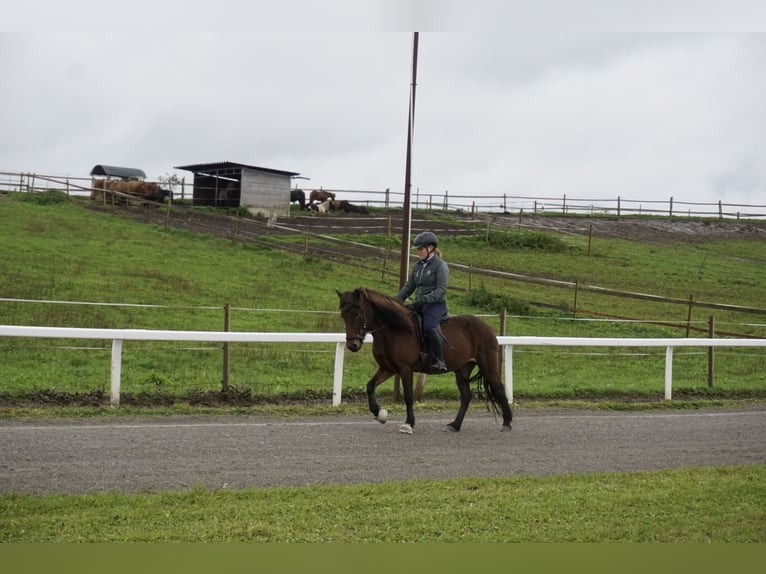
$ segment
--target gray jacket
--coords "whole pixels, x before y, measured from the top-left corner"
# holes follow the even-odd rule
[[[415,291],[415,300],[424,304],[439,302],[446,303],[446,293],[449,277],[449,269],[447,263],[437,255],[433,255],[425,261],[418,261],[414,266],[406,282],[402,288],[394,297],[404,302]]]

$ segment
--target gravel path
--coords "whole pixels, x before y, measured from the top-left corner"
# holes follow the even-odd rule
[[[0,492],[39,493],[131,492],[171,490],[196,486],[236,488],[317,484],[349,484],[425,478],[475,477],[633,471],[699,465],[756,464],[766,462],[766,404],[743,409],[721,409],[686,412],[611,412],[543,409],[519,410],[511,433],[499,433],[500,423],[486,412],[469,413],[460,434],[441,430],[451,417],[444,415],[419,416],[414,435],[400,435],[396,415],[384,426],[365,416],[330,416],[288,419],[257,416],[194,416],[110,418],[87,420],[0,420]]]

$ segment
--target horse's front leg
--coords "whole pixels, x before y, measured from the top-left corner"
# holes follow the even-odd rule
[[[386,369],[379,368],[367,384],[367,395],[369,408],[375,419],[376,420],[381,423],[385,423],[388,417],[388,413],[386,409],[381,409],[377,401],[375,393],[377,386],[393,375],[394,374]]]
[[[400,427],[400,433],[408,434],[412,434],[415,421],[413,405],[414,401],[413,382],[413,375],[412,371],[404,371],[399,373],[401,378],[406,408],[406,421]]]

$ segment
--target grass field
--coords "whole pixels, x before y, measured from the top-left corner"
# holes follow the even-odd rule
[[[280,238],[274,249],[136,222],[62,201],[62,196],[13,194],[0,197],[0,273],[3,278],[0,323],[54,326],[222,330],[225,304],[232,305],[231,330],[342,332],[335,292],[363,285],[394,293],[394,280],[367,269],[278,250],[278,243],[301,238]],[[588,255],[584,238],[550,233],[495,231],[466,237],[444,237],[441,247],[450,262],[685,299],[693,288],[694,299],[757,307],[762,305],[766,266],[762,242],[725,239],[667,245],[599,238]],[[524,348],[514,351],[514,379],[516,400],[600,396],[661,397],[664,366],[664,349]],[[482,314],[498,330],[501,308],[511,309],[506,335],[657,337],[684,336],[684,331],[646,322],[572,319],[570,312],[528,303],[568,306],[569,291],[454,271],[451,278],[450,312]],[[6,401],[48,393],[104,394],[108,389],[110,341],[71,341],[36,339],[1,339],[0,394]],[[241,396],[330,395],[334,354],[332,345],[233,344],[231,348],[230,383]],[[220,389],[222,354],[220,345],[134,342],[125,344],[123,352],[123,392],[126,399],[156,395],[182,397]],[[758,395],[766,392],[766,353],[751,349],[719,350],[716,355],[714,388],[707,387],[708,360],[705,348],[677,349],[674,358],[674,394],[718,399]],[[690,312],[683,306],[581,293],[578,307],[599,309],[601,313],[653,320],[685,322]],[[343,389],[351,396],[361,393],[375,366],[368,350],[346,354]],[[716,310],[718,328],[762,337],[766,329],[760,317]],[[431,397],[456,397],[451,377],[431,377],[427,387]],[[352,239],[377,244],[396,242],[376,235]],[[708,316],[697,309],[694,319],[706,326]],[[97,305],[51,303],[46,301],[101,303]]]
[[[0,495],[0,543],[56,542],[662,542],[766,542],[766,465],[578,476],[475,479],[233,491],[202,489],[151,494]],[[61,201],[60,195],[26,196],[0,196],[0,324],[159,329],[221,330],[225,304],[232,305],[232,330],[341,332],[335,292],[363,285],[393,293],[395,281],[367,269],[208,236],[145,225]],[[598,238],[589,256],[582,237],[504,232],[494,237],[444,238],[442,247],[449,261],[659,295],[762,307],[766,265],[763,243],[720,240],[664,245]],[[103,395],[109,384],[109,342],[0,339],[0,416],[116,416],[138,412],[135,406],[108,409]],[[656,350],[527,349],[514,354],[515,397],[528,409],[596,399],[610,408],[662,408],[663,355]],[[502,307],[509,309],[508,335],[649,337],[683,336],[679,330],[646,322],[576,321],[565,310],[571,303],[571,291],[453,272],[450,311],[483,314],[496,329]],[[330,409],[333,351],[321,346],[236,345],[232,350],[232,383],[238,391],[271,397],[292,393],[297,398],[291,405],[215,406],[203,412],[237,412],[324,413],[333,416],[366,408],[354,402]],[[131,343],[124,348],[123,391],[155,401],[154,414],[201,412],[186,400],[170,404],[157,399],[220,389],[221,348],[209,345]],[[674,403],[691,407],[737,399],[763,400],[766,390],[766,356],[745,349],[717,353],[715,388],[708,389],[706,355],[676,352],[673,394],[688,397]],[[578,305],[608,314],[684,323],[688,308],[589,294]],[[345,357],[344,391],[360,394],[374,367],[368,350]],[[420,410],[454,408],[455,389],[450,377],[431,377]],[[727,329],[763,337],[761,317],[716,311],[716,322]],[[60,393],[95,393],[100,399],[85,406],[61,406]],[[708,314],[695,309],[694,320],[706,324]],[[354,237],[375,244],[383,239]],[[390,386],[380,394],[390,398]]]
[[[186,491],[153,494],[29,495],[0,495],[0,542],[347,542],[685,542],[766,542],[766,465],[734,467],[696,468],[633,473],[494,479],[471,478],[439,481],[425,480],[349,486],[315,486],[232,491],[197,488]]]

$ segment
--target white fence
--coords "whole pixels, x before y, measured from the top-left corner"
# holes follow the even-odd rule
[[[122,359],[122,345],[124,340],[262,343],[334,343],[336,347],[333,382],[332,405],[341,405],[342,382],[345,342],[345,335],[341,333],[287,333],[265,332],[172,331],[158,330],[106,329],[21,326],[0,325],[0,336],[13,337],[86,339],[112,340],[111,375],[111,405],[119,406]],[[502,376],[509,402],[513,403],[513,361],[512,352],[514,346],[567,346],[610,347],[666,347],[664,387],[665,399],[672,400],[672,370],[673,348],[678,347],[766,347],[766,339],[666,338],[589,338],[565,337],[499,336],[498,341],[502,348],[504,364]],[[371,342],[372,336],[368,334],[364,342]]]

